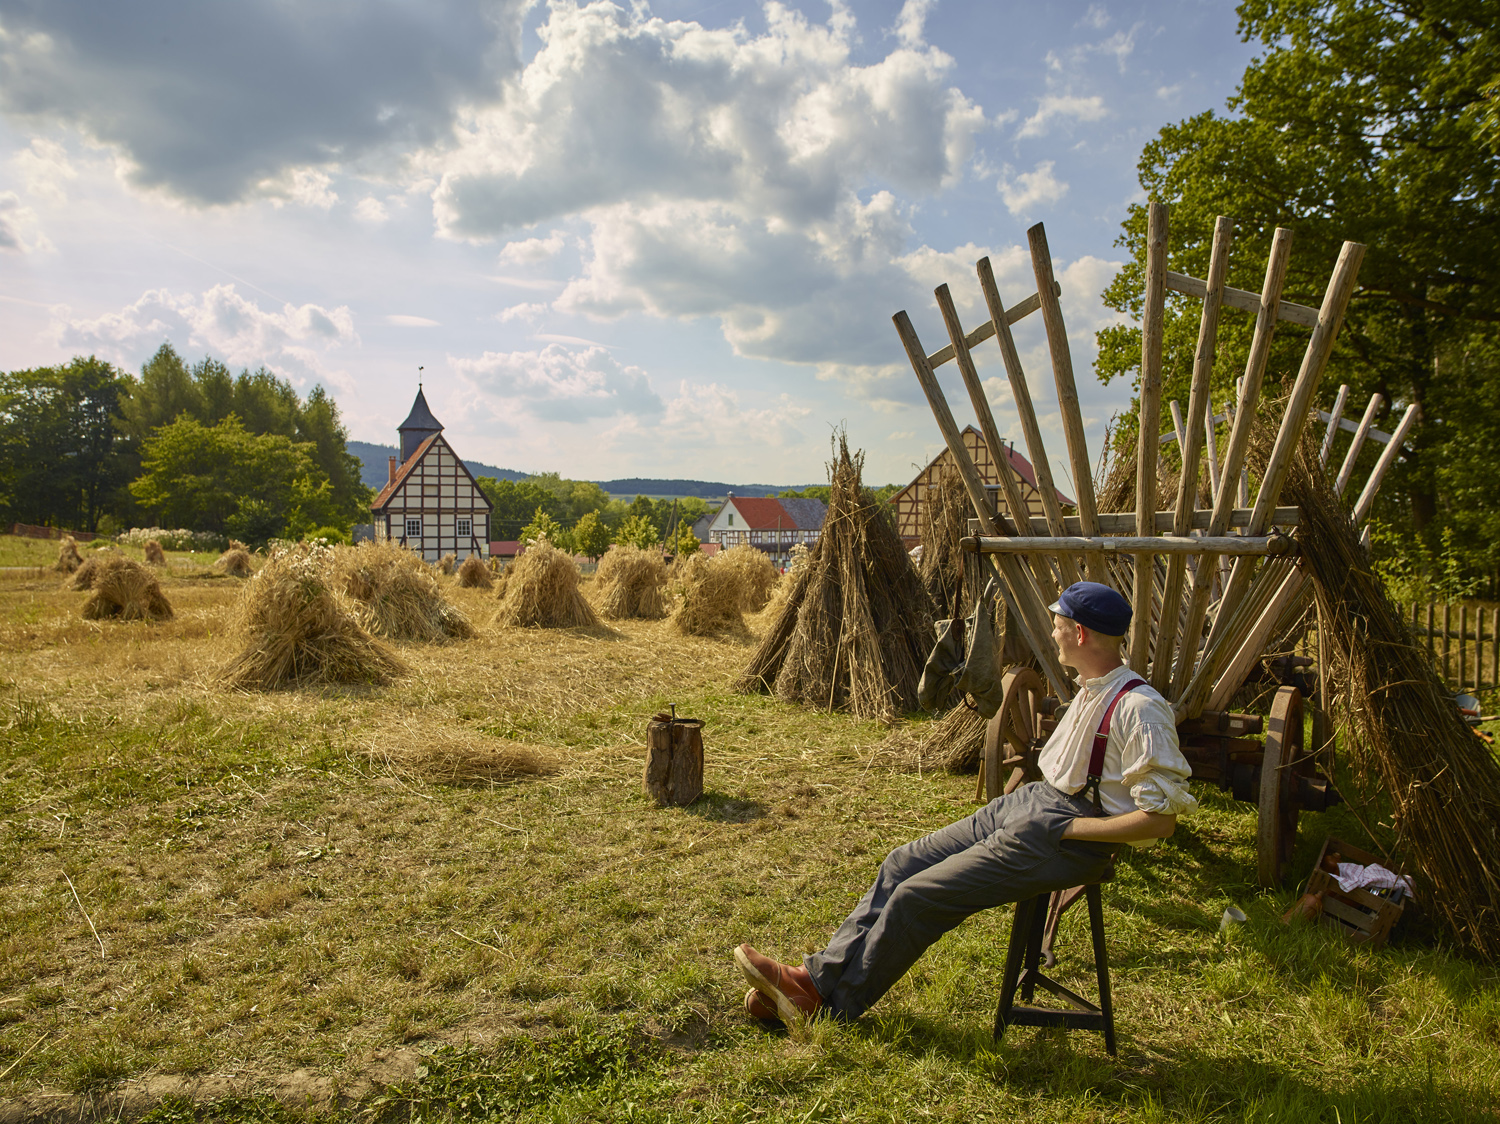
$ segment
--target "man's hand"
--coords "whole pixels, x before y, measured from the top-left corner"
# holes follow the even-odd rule
[[[1070,821],[1063,834],[1063,838],[1106,842],[1127,843],[1172,836],[1177,816],[1136,810],[1125,814],[1103,817],[1080,817]]]

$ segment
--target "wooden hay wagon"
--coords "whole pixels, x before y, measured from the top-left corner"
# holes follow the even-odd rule
[[[964,541],[991,569],[1034,665],[1006,670],[1004,702],[986,732],[980,796],[987,799],[1035,777],[1038,751],[1076,690],[1051,644],[1049,606],[1059,589],[1085,577],[1128,592],[1134,611],[1127,660],[1174,706],[1182,747],[1197,777],[1259,806],[1258,877],[1264,887],[1281,885],[1302,810],[1324,810],[1340,799],[1318,762],[1331,745],[1316,697],[1311,745],[1304,738],[1304,688],[1322,679],[1305,658],[1270,660],[1281,682],[1266,717],[1227,709],[1242,684],[1308,613],[1312,585],[1297,564],[1297,508],[1277,506],[1352,291],[1365,248],[1345,242],[1318,309],[1281,300],[1291,249],[1291,231],[1276,229],[1260,294],[1226,286],[1232,221],[1221,216],[1215,225],[1207,280],[1167,272],[1167,208],[1153,203],[1149,211],[1134,512],[1098,512],[1080,407],[1051,258],[1041,223],[1027,232],[1038,291],[1006,309],[987,258],[976,264],[989,321],[965,333],[946,284],[934,293],[951,342],[933,354],[925,350],[904,310],[894,324],[974,505],[973,535]],[[1002,448],[998,428],[976,366],[976,348],[995,339],[1045,508],[1044,517],[1031,518],[1006,459],[997,457],[1002,482],[992,495],[979,477],[934,371],[948,361],[956,362],[988,448]],[[1042,314],[1077,501],[1076,515],[1062,512],[1011,325],[1037,310]],[[1203,300],[1185,428],[1161,437],[1162,345],[1166,290]],[[1251,503],[1248,454],[1274,331],[1285,321],[1312,330]],[[1233,422],[1226,449],[1217,449],[1210,390],[1219,321],[1225,309],[1256,317],[1246,366],[1227,416]],[[1344,387],[1328,420],[1320,455],[1325,466],[1340,427],[1356,430],[1335,487],[1343,493],[1379,402],[1373,400],[1359,428],[1343,421]],[[1415,418],[1409,409],[1354,504],[1353,519],[1362,523]],[[1171,438],[1180,441],[1181,465],[1174,510],[1156,512],[1159,448]],[[1212,507],[1197,507],[1205,467]]]

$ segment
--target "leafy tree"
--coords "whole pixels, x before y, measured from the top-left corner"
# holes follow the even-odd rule
[[[545,536],[554,546],[562,546],[565,538],[565,533],[561,524],[540,505],[535,510],[532,520],[521,530],[519,539],[523,544],[533,542]]]
[[[632,545],[645,549],[655,546],[660,540],[659,532],[648,516],[635,514],[627,517],[620,525],[615,534],[614,542],[624,545]]]
[[[571,534],[573,547],[576,553],[589,557],[596,562],[608,549],[611,543],[611,535],[610,530],[600,517],[598,511],[591,511],[581,516],[572,529]]]
[[[501,538],[514,538],[519,541],[523,538],[523,530],[531,520],[533,512],[541,510],[559,524],[564,513],[562,505],[555,495],[532,479],[519,481],[497,480],[492,477],[479,477],[476,482],[492,505],[491,524],[494,533]]]
[[[1418,4],[1391,0],[1245,0],[1239,6],[1241,34],[1265,48],[1246,71],[1225,115],[1207,112],[1165,128],[1143,151],[1138,172],[1148,196],[1170,205],[1170,269],[1205,277],[1214,216],[1228,214],[1237,224],[1229,284],[1258,292],[1274,227],[1289,226],[1296,237],[1284,299],[1317,306],[1343,239],[1368,247],[1353,299],[1320,395],[1326,403],[1339,382],[1350,383],[1356,403],[1379,391],[1388,403],[1377,424],[1388,431],[1410,403],[1423,412],[1404,459],[1386,481],[1377,510],[1397,542],[1419,533],[1434,556],[1451,527],[1454,546],[1472,568],[1495,565],[1500,534],[1500,475],[1492,471],[1500,365],[1491,342],[1500,313],[1500,219],[1496,189],[1500,153],[1488,128],[1496,110],[1491,87],[1500,68],[1500,27],[1491,4],[1470,0]],[[1200,303],[1175,297],[1168,302],[1164,358],[1164,398],[1186,402]],[[1134,206],[1121,239],[1133,257],[1105,294],[1106,304],[1139,317],[1143,282],[1146,209]],[[1228,311],[1221,320],[1215,401],[1224,402],[1242,368],[1252,325],[1244,315]],[[1121,326],[1100,332],[1100,377],[1138,376],[1139,329]],[[1294,376],[1308,332],[1280,324],[1268,374],[1273,381]],[[1127,448],[1135,445],[1133,418],[1118,433]]]
[[[692,529],[692,523],[683,519],[678,524],[673,536],[667,544],[668,550],[675,555],[683,556],[697,553],[701,548],[701,544]]]
[[[122,456],[113,418],[127,384],[126,378],[107,363],[92,357],[75,359],[66,366],[0,373],[0,505],[9,520],[95,531],[115,492],[125,480],[129,465]]]
[[[310,443],[295,443],[283,436],[249,434],[234,414],[215,425],[206,426],[186,416],[160,428],[143,444],[142,474],[129,487],[143,508],[163,525],[228,534],[259,546],[272,537],[295,537],[317,526],[336,523],[330,483],[314,461]]]

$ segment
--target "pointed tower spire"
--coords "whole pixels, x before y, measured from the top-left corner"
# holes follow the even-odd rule
[[[431,412],[420,385],[419,390],[407,419],[398,428],[400,440],[401,462],[404,464],[424,441],[444,428]]]

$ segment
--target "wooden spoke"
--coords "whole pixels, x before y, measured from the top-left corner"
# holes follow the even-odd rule
[[[1040,740],[1041,700],[1046,690],[1041,677],[1031,668],[1015,667],[1008,670],[1002,679],[1003,693],[1001,706],[987,727],[982,770],[984,800],[988,801],[1003,793],[1010,793],[1026,780],[1040,777],[1036,764]],[[1008,779],[1001,781],[1009,768]]]

